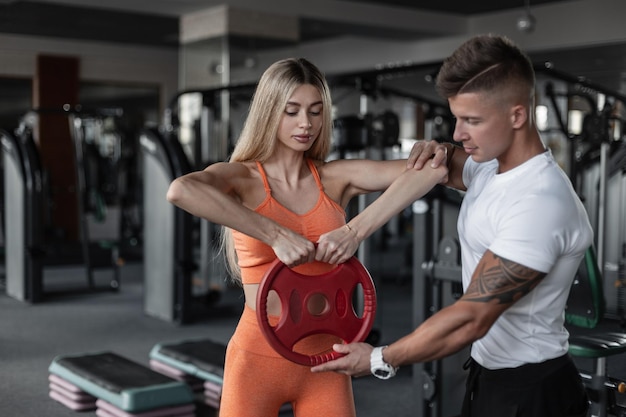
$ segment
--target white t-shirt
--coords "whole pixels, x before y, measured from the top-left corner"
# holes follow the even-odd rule
[[[561,356],[568,351],[568,333],[564,326],[564,310],[571,284],[585,252],[592,245],[593,232],[585,209],[572,187],[570,181],[554,160],[550,150],[505,173],[497,174],[498,164],[496,160],[480,164],[468,158],[463,171],[463,181],[467,188],[459,214],[458,225],[461,247],[463,288],[467,289],[476,266],[487,249],[506,259],[547,274],[540,284],[502,314],[485,336],[472,344],[471,355],[479,364],[489,369],[513,368],[528,363],[536,363]]]

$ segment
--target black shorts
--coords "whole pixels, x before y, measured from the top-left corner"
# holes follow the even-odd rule
[[[528,364],[515,368],[489,370],[470,359],[470,367],[463,406],[462,417],[585,417],[589,405],[587,395],[579,373],[570,356],[566,354],[561,357],[535,364]]]

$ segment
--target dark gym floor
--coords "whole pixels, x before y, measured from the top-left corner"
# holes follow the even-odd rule
[[[112,351],[148,366],[150,350],[155,344],[202,338],[209,338],[226,344],[233,331],[243,304],[240,289],[227,287],[222,293],[220,301],[212,307],[204,307],[200,318],[191,324],[180,326],[148,316],[143,312],[143,270],[141,262],[127,264],[122,269],[121,288],[119,292],[70,292],[49,297],[42,303],[31,305],[6,296],[0,285],[0,417],[70,417],[95,416],[95,411],[81,412],[72,411],[48,397],[48,367],[55,356],[106,351]],[[376,272],[379,308],[375,326],[380,332],[380,344],[388,343],[412,330],[411,278],[405,269],[397,267],[403,263],[399,251],[375,258],[388,267]],[[415,396],[415,388],[410,367],[403,367],[396,378],[383,382],[372,377],[357,378],[353,383],[358,417],[405,416],[422,417]],[[56,268],[46,271],[45,284],[49,292],[67,288],[78,289],[87,286],[83,268]],[[608,359],[609,372],[616,378],[626,379],[626,360],[620,356]],[[197,417],[216,417],[215,410],[198,406]],[[591,370],[592,362],[578,362],[582,369]],[[99,281],[108,282],[107,271],[102,271]]]

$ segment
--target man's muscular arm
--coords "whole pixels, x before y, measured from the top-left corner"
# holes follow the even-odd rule
[[[395,365],[436,360],[454,353],[484,336],[502,313],[538,285],[546,274],[524,266],[496,255],[490,251],[486,251],[476,269],[469,285],[463,296],[456,302],[440,311],[427,320],[412,333],[399,341],[396,349],[395,343],[385,350],[385,357],[391,364]]]
[[[384,351],[384,360],[394,366],[436,360],[452,354],[484,336],[492,325],[503,312],[529,292],[547,275],[506,259],[487,251],[483,256],[464,295],[455,303],[441,310],[425,321],[411,333],[390,345]],[[344,345],[335,345],[335,350],[348,355],[312,368],[313,372],[324,371],[336,371],[356,376],[369,375],[371,346],[363,343]]]
[[[461,299],[466,301],[489,302],[496,300],[498,304],[511,305],[532,290],[545,276],[545,274],[498,256],[489,251],[483,256],[491,258],[490,262],[480,262],[473,279]]]

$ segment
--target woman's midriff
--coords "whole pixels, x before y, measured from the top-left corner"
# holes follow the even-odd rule
[[[304,354],[311,355],[321,354],[332,350],[333,343],[342,343],[341,338],[327,334],[318,334],[305,337],[293,346],[293,351]],[[246,305],[242,318],[243,322],[255,322],[257,331],[261,331],[256,318],[256,299],[259,287],[259,284],[244,284],[245,303]],[[268,320],[271,326],[277,325],[281,312],[280,301],[278,295],[271,289],[268,299]],[[254,344],[259,342],[258,338],[252,337],[247,339]],[[235,338],[241,340],[241,335]],[[266,348],[273,350],[268,345]],[[320,309],[319,306],[313,308]]]
[[[244,284],[243,286],[246,305],[253,310],[256,311],[256,304],[257,296],[260,284]],[[267,311],[269,315],[278,316],[280,315],[280,301],[277,294],[273,290],[268,294],[267,307]]]

